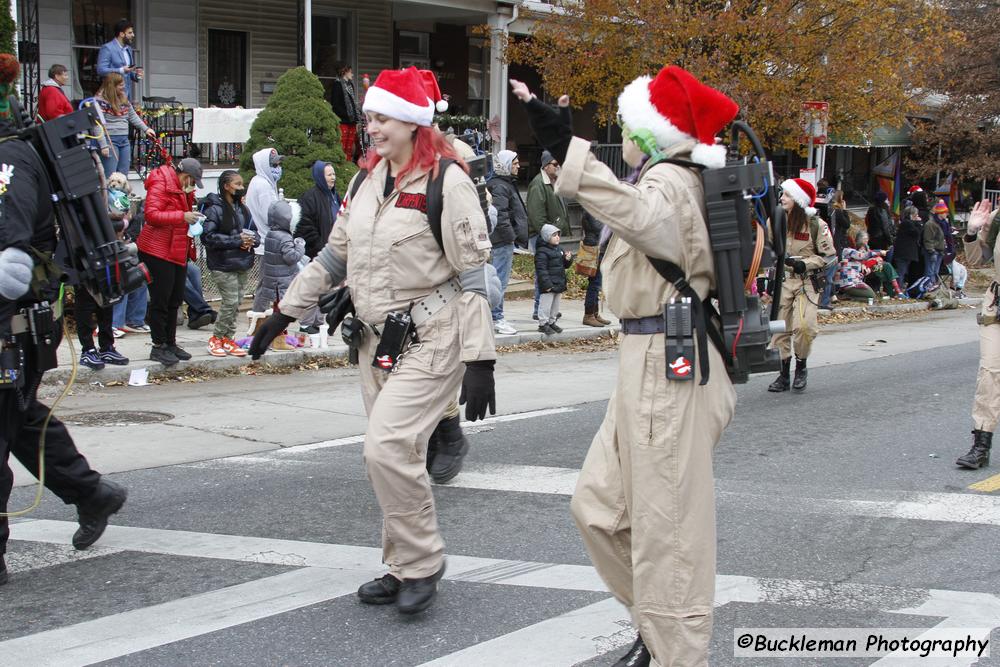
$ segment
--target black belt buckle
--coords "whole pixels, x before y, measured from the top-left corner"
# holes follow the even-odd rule
[[[693,364],[695,352],[693,321],[693,308],[690,298],[684,298],[672,301],[664,307],[665,337],[666,378],[671,381],[689,381],[693,379]]]
[[[372,364],[373,367],[385,371],[393,371],[403,354],[416,339],[415,327],[409,312],[391,312],[387,317],[379,341]]]

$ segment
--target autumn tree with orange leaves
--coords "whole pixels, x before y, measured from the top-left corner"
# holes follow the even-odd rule
[[[831,131],[850,138],[881,125],[898,125],[915,106],[914,95],[940,63],[947,46],[958,39],[939,7],[923,0],[722,0],[585,0],[581,2],[557,0],[553,14],[533,15],[537,22],[532,38],[506,43],[506,58],[537,68],[549,95],[570,94],[575,106],[595,102],[600,124],[614,120],[617,95],[626,83],[643,74],[653,74],[666,64],[677,64],[730,95],[769,148],[799,147],[801,101],[822,100],[831,103]]]

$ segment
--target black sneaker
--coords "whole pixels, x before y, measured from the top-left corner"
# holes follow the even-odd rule
[[[630,650],[616,662],[614,663],[613,667],[649,667],[651,660],[651,655],[643,641],[641,635],[639,635]]]
[[[319,327],[314,325],[308,326],[303,326],[299,328],[299,332],[309,335],[314,335],[320,333]]]
[[[5,563],[4,554],[0,553],[0,585],[6,584],[8,581],[8,573],[7,568]]]
[[[357,595],[362,603],[374,605],[381,605],[390,604],[396,602],[402,582],[391,574],[387,574],[380,578],[363,584],[358,590]]]
[[[92,348],[81,353],[80,364],[88,367],[93,370],[101,370],[105,367],[105,363],[96,349]]]
[[[167,367],[175,365],[179,362],[179,358],[174,353],[171,348],[165,345],[153,345],[150,354],[150,360],[158,362]]]
[[[434,574],[428,577],[417,579],[405,579],[401,584],[396,601],[397,609],[401,614],[410,615],[424,611],[431,605],[437,593],[437,583],[442,578],[446,568],[446,563],[442,562],[441,568]]]
[[[552,323],[548,326],[556,333],[562,333],[563,329],[555,323]]]
[[[183,361],[187,361],[191,359],[192,355],[186,351],[175,344],[170,346],[170,351],[176,356],[178,360]]]
[[[532,319],[534,320],[538,320],[539,318],[537,312],[536,312],[532,314]]]
[[[190,319],[187,325],[189,329],[196,330],[213,322],[213,312],[209,311]]]
[[[102,350],[100,354],[100,359],[106,364],[123,366],[129,364],[129,359],[118,352],[114,347],[111,347],[106,350]]]
[[[538,327],[538,331],[542,333],[547,336],[554,335],[555,333],[554,329],[549,324],[545,324]]]
[[[83,550],[94,544],[105,532],[109,517],[117,512],[123,505],[127,498],[127,490],[123,487],[102,477],[99,481],[97,489],[87,500],[78,504],[78,514],[79,528],[72,537],[72,545],[78,550]]]

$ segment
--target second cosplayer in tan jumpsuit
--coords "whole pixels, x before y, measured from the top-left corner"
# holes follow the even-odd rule
[[[816,217],[815,222],[807,221],[804,231],[796,235],[789,230],[786,242],[785,257],[800,257],[807,267],[806,275],[799,276],[786,266],[780,298],[779,318],[785,321],[785,332],[776,334],[772,337],[772,346],[779,351],[782,360],[790,359],[794,350],[795,357],[803,360],[809,357],[813,341],[818,334],[818,302],[819,296],[813,286],[810,276],[814,271],[823,271],[836,257],[836,251],[827,223]],[[818,228],[814,242],[809,228],[817,222]]]
[[[604,420],[589,450],[570,506],[595,567],[615,597],[628,608],[657,665],[704,666],[712,631],[716,543],[712,457],[714,448],[734,413],[736,395],[719,352],[710,344],[710,382],[667,382],[664,334],[622,335],[618,378]],[[601,266],[609,307],[620,319],[660,316],[664,305],[678,292],[647,262],[646,253],[679,264],[699,297],[706,297],[715,284],[713,260],[705,219],[703,187],[698,173],[666,162],[645,169],[636,185],[621,184],[613,172],[590,153],[590,143],[574,137],[555,188],[558,195],[574,199],[614,232]],[[665,152],[666,157],[687,158],[695,143],[678,143]]]
[[[420,342],[402,357],[395,371],[389,373],[370,366],[378,340],[370,330],[359,352],[363,400],[368,417],[364,446],[366,468],[383,514],[383,559],[392,575],[401,580],[430,577],[441,569],[444,546],[438,528],[434,501],[425,465],[427,441],[461,386],[465,362],[496,359],[491,312],[486,298],[478,293],[462,292],[416,330]],[[419,205],[427,189],[427,173],[407,174],[388,197],[383,196],[388,164],[384,159],[377,165],[343,209],[323,252],[295,278],[280,305],[282,313],[297,318],[345,277],[338,275],[344,265],[358,319],[381,328],[389,312],[407,310],[448,280],[485,266],[490,250],[485,220],[473,182],[456,164],[446,170],[443,187],[442,252]]]

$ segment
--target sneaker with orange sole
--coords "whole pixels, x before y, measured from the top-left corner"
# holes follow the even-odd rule
[[[229,355],[237,357],[243,357],[247,356],[247,352],[243,349],[233,340],[229,338],[221,339],[223,348]]]
[[[208,341],[207,349],[210,355],[217,357],[223,357],[227,355],[227,351],[225,347],[225,339],[213,336]]]

